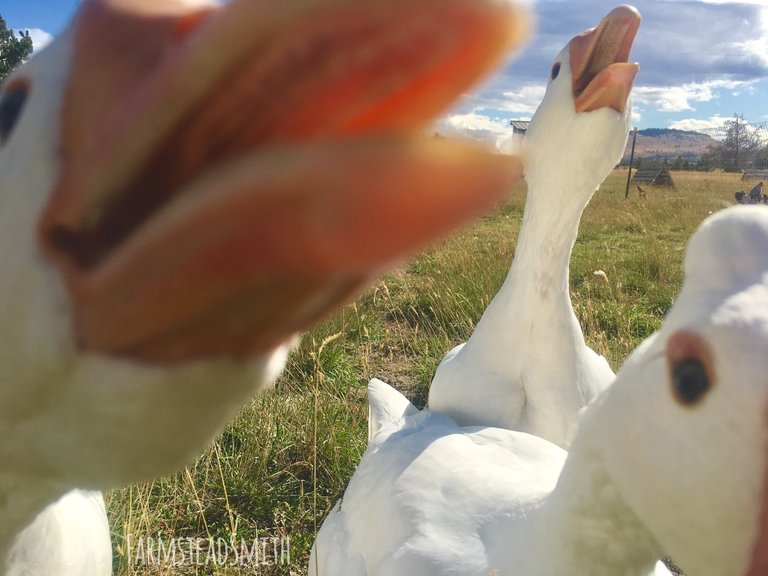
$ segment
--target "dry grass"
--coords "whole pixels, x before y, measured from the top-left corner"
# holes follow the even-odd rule
[[[305,336],[274,391],[255,399],[202,456],[187,469],[174,476],[111,492],[108,504],[115,545],[115,571],[122,576],[137,574],[303,574],[317,525],[342,492],[365,446],[367,408],[364,385],[375,375],[395,385],[423,406],[434,369],[446,351],[465,339],[506,274],[512,256],[524,200],[522,191],[491,215],[386,277],[352,304]],[[678,191],[651,189],[644,200],[634,193],[624,200],[625,171],[610,176],[585,213],[571,265],[572,299],[589,343],[617,367],[631,349],[658,327],[680,286],[684,248],[691,233],[708,214],[732,203],[733,193],[742,188],[737,176],[722,174],[674,173]],[[136,542],[143,537],[170,539],[200,538],[250,544],[261,541],[270,553],[242,566],[188,563],[149,565],[136,561]],[[273,541],[286,542],[289,537],[291,561],[275,566],[271,554]],[[605,277],[592,274],[603,269]]]

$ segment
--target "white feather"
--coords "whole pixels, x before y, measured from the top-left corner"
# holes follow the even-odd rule
[[[615,382],[587,408],[569,453],[531,434],[492,427],[462,427],[443,414],[425,411],[405,417],[373,438],[342,499],[319,532],[310,563],[310,574],[319,576],[466,575],[563,576],[656,576],[669,573],[656,559],[669,553],[687,573],[705,576],[757,573],[768,542],[767,424],[768,381],[768,210],[757,207],[736,207],[709,218],[692,239],[686,261],[686,279],[679,296],[661,330],[641,345],[624,364]],[[683,331],[704,342],[708,352],[696,357],[708,365],[708,388],[694,403],[681,402],[669,370],[674,357],[667,345]]]

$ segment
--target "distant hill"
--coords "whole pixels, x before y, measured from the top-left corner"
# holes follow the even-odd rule
[[[708,148],[717,141],[707,135],[697,132],[663,128],[649,128],[638,131],[634,158],[641,157],[643,162],[656,162],[668,159],[672,163],[679,156],[685,161],[698,161],[703,153],[707,152]],[[629,158],[632,141],[632,135],[630,134],[625,152],[625,159]]]

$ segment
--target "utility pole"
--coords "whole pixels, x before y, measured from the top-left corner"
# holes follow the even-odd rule
[[[741,138],[740,133],[740,118],[738,114],[735,114],[735,168],[738,172],[739,168],[739,163],[740,141]]]
[[[630,158],[629,162],[627,179],[625,193],[625,200],[628,198],[630,186],[632,166],[633,162],[636,141],[637,131],[637,127],[634,127]]]

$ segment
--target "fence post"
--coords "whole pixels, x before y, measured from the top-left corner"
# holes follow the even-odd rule
[[[634,155],[636,139],[637,131],[637,127],[634,127],[633,132],[633,137],[630,157],[628,169],[628,173],[625,192],[625,200],[628,198],[631,178],[631,173]]]

